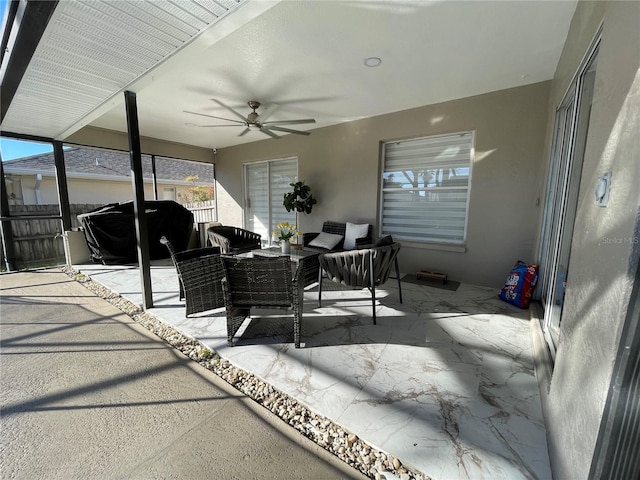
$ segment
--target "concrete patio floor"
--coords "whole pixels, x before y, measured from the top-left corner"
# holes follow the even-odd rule
[[[269,410],[234,388],[218,376],[162,340],[111,303],[57,269],[0,274],[0,371],[0,478],[16,480],[123,479],[233,479],[366,480],[366,476],[298,432]]]
[[[227,346],[225,309],[185,319],[183,303],[178,300],[176,269],[168,262],[159,262],[151,267],[154,307],[148,311],[185,334],[200,341],[239,368],[249,372],[360,437],[369,444],[400,459],[403,464],[436,479],[551,479],[545,432],[531,346],[529,314],[498,300],[496,290],[463,284],[455,291],[402,282],[404,304],[398,301],[397,281],[390,279],[378,293],[377,326],[372,325],[369,291],[346,290],[325,279],[322,308],[317,307],[317,286],[306,290],[302,331],[302,349],[292,347],[292,321],[282,313],[258,311],[237,334],[235,347]],[[142,302],[139,270],[133,266],[74,265],[75,269],[140,306]],[[281,331],[268,336],[260,335],[262,317],[282,325]]]

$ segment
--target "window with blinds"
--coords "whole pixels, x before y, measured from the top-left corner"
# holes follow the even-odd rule
[[[388,143],[384,145],[383,167],[382,172],[381,235],[391,235],[399,240],[451,244],[463,244],[465,240],[474,143],[474,132],[461,132],[454,134],[434,136]]]
[[[288,222],[295,226],[296,220],[296,212],[287,212],[283,204],[284,194],[291,190],[290,183],[297,182],[297,158],[283,159],[245,165],[245,187],[246,191],[245,212],[245,222],[246,228],[262,236],[262,242],[264,246],[270,245],[272,240],[272,232],[278,223]]]

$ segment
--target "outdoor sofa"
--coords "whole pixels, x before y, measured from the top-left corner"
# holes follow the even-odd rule
[[[351,250],[365,247],[373,244],[372,231],[372,224],[356,224],[348,222],[345,223],[332,221],[324,221],[321,232],[311,232],[302,234],[302,245],[305,250],[312,250],[320,252]]]

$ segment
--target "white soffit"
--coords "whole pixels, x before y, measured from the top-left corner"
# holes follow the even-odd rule
[[[151,69],[188,44],[201,33],[249,0],[199,0],[175,2],[160,0],[126,2],[121,0],[91,0],[87,1],[60,1],[37,48],[2,124],[2,130],[55,138],[78,122]]]

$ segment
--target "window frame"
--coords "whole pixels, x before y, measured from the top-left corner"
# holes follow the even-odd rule
[[[392,235],[394,239],[413,246],[438,249],[459,252],[466,252],[466,247],[469,218],[469,208],[472,188],[473,166],[475,154],[475,130],[465,130],[455,132],[387,141],[382,143],[379,178],[379,193],[378,232],[380,236]],[[408,189],[401,186],[397,187],[385,186],[385,175],[396,170],[391,169],[387,170],[387,154],[388,146],[413,142],[426,141],[436,141],[447,138],[457,137],[470,137],[459,145],[469,145],[468,172],[468,179],[465,186],[458,185],[451,187],[447,186],[431,187],[424,186],[414,188],[413,190],[435,193],[436,192],[453,191],[457,189],[466,188],[466,199],[464,211],[464,224],[461,238],[448,240],[441,238],[434,238],[426,235],[422,238],[408,237],[385,228],[385,220],[390,218],[385,216],[385,193],[407,191]],[[433,169],[433,163],[424,162],[422,166],[424,170]]]

